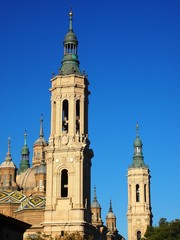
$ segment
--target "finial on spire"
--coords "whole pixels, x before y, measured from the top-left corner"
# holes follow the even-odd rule
[[[97,201],[96,190],[96,186],[94,184],[94,201]]]
[[[73,31],[72,24],[73,14],[72,9],[71,7],[69,14],[70,23],[69,28],[70,31]]]
[[[139,123],[137,121],[136,126],[136,137],[139,137]]]
[[[102,209],[101,208],[101,207],[99,203],[98,202],[96,192],[96,187],[94,184],[94,196],[93,201],[91,207],[96,208]]]
[[[41,114],[40,123],[40,135],[38,136],[43,137],[44,137],[43,128],[43,114]]]
[[[109,212],[113,212],[112,209],[112,202],[110,198],[110,203]]]
[[[11,141],[10,137],[8,137],[8,154],[10,154],[10,147]]]
[[[10,148],[11,140],[9,136],[8,141],[8,152],[7,152],[5,160],[7,161],[11,161],[12,160],[11,157]]]
[[[24,138],[24,146],[27,146],[27,131],[25,129]]]

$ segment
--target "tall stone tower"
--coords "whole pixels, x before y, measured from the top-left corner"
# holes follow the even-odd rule
[[[44,221],[44,231],[53,235],[62,235],[66,232],[70,233],[73,232],[78,231],[85,236],[90,231],[91,225],[90,191],[91,173],[91,159],[93,156],[93,152],[89,146],[90,143],[88,139],[88,97],[89,93],[88,88],[89,83],[86,75],[80,71],[79,67],[78,52],[77,54],[78,41],[74,31],[73,33],[72,20],[73,15],[71,11],[69,14],[70,21],[69,28],[64,40],[64,54],[61,68],[58,74],[51,79],[52,85],[50,90],[51,94],[51,128],[49,140],[49,144],[46,148],[47,181],[46,190],[46,203]]]
[[[130,167],[129,165],[127,179],[128,177],[128,209],[127,213],[128,227],[128,240],[140,240],[143,235],[145,234],[147,226],[152,224],[152,214],[151,210],[150,191],[150,172],[148,166],[144,163],[144,159],[142,151],[142,147],[143,145],[139,137],[139,127],[137,123],[136,128],[136,138],[134,142],[134,152],[133,161]]]

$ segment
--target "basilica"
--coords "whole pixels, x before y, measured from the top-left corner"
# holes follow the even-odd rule
[[[89,93],[88,86],[89,84],[87,75],[80,69],[80,63],[78,57],[78,41],[73,29],[73,14],[70,10],[69,17],[69,28],[63,42],[64,48],[64,54],[62,60],[62,64],[57,75],[53,75],[51,81],[51,118],[50,135],[48,141],[44,138],[43,127],[43,117],[40,118],[40,128],[39,135],[33,146],[33,151],[32,164],[30,164],[30,152],[27,143],[27,132],[24,133],[24,145],[21,151],[21,160],[18,168],[14,163],[11,154],[11,142],[8,138],[7,151],[4,161],[0,163],[0,213],[25,222],[32,226],[24,233],[24,238],[34,239],[37,232],[41,232],[53,237],[78,232],[85,239],[91,236],[95,239],[109,240],[114,239],[124,240],[124,238],[118,231],[116,224],[116,217],[112,207],[112,202],[110,201],[109,209],[104,223],[101,217],[101,207],[96,194],[96,187],[94,187],[94,195],[91,202],[91,160],[94,154],[90,146],[90,142],[88,136],[88,99]],[[150,196],[150,172],[148,167],[145,163],[142,151],[142,143],[139,136],[139,127],[137,123],[136,130],[136,137],[134,143],[134,154],[132,163],[128,168],[127,180],[128,196],[127,210],[128,240],[137,240],[141,239],[145,232],[147,227],[152,224],[152,216]]]

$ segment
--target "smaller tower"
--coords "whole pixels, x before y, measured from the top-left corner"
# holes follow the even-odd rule
[[[98,226],[102,226],[103,223],[101,217],[101,207],[97,199],[96,192],[96,188],[94,185],[94,196],[93,201],[91,205],[92,219],[92,224],[96,226],[96,227]]]
[[[40,123],[40,130],[39,137],[34,144],[33,150],[34,152],[32,161],[33,167],[36,166],[37,166],[41,165],[41,161],[44,160],[45,160],[45,148],[48,144],[46,140],[44,139],[43,124],[43,117],[41,114]]]
[[[123,236],[121,236],[118,232],[117,228],[116,227],[116,217],[114,213],[113,214],[112,206],[112,202],[110,199],[110,204],[109,211],[106,217],[106,225],[107,229],[106,238],[108,240],[124,240]]]
[[[30,166],[29,159],[30,152],[28,147],[27,144],[27,134],[25,130],[24,139],[24,146],[22,147],[21,154],[21,159],[19,172],[20,174],[27,170]]]
[[[0,189],[3,190],[11,189],[12,190],[16,190],[17,188],[16,179],[16,175],[17,169],[15,164],[13,163],[10,151],[10,147],[11,141],[9,137],[8,139],[8,151],[6,155],[5,161],[0,165]]]
[[[128,240],[140,240],[144,235],[146,231],[148,225],[152,225],[152,215],[151,211],[150,192],[150,172],[148,166],[144,163],[144,159],[142,151],[142,147],[143,145],[140,139],[139,134],[139,126],[137,122],[136,129],[136,138],[134,142],[134,152],[133,161],[130,167],[129,165],[127,179],[128,177],[128,209],[127,213],[128,225]]]
[[[109,211],[106,217],[106,225],[110,232],[111,233],[113,233],[117,231],[116,224],[116,217],[114,213],[113,214],[112,206],[112,202],[110,199],[110,204]]]

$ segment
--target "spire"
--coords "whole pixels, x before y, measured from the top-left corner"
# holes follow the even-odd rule
[[[16,168],[15,164],[13,163],[10,150],[11,146],[11,140],[9,136],[8,141],[8,150],[6,155],[5,160],[0,166],[0,168],[5,168],[9,167],[12,168]]]
[[[113,212],[112,207],[112,202],[110,198],[110,203],[109,212]]]
[[[116,219],[116,217],[114,213],[113,214],[112,206],[112,202],[110,198],[110,204],[109,211],[106,217],[106,219]]]
[[[129,166],[135,168],[146,167],[145,162],[144,164],[144,159],[142,151],[142,147],[143,145],[141,140],[139,136],[139,125],[137,121],[136,128],[136,137],[134,143],[134,151],[133,162],[131,166]]]
[[[17,170],[16,165],[13,163],[10,150],[11,146],[11,140],[9,136],[8,141],[8,150],[6,155],[5,160],[0,166],[0,174],[4,174],[4,176],[1,182],[0,186],[0,190],[4,191],[5,190],[9,190],[7,191],[17,190],[16,178],[16,174]]]
[[[96,226],[102,226],[103,223],[101,217],[101,207],[97,199],[96,191],[96,187],[94,185],[94,196],[93,201],[91,205],[92,219],[92,224]]]
[[[64,42],[64,56],[61,63],[62,63],[62,66],[59,73],[61,75],[66,75],[75,74],[82,75],[79,69],[79,63],[77,51],[78,43],[77,37],[73,31],[73,14],[72,10],[70,10],[69,15],[69,28],[68,32],[65,37]]]
[[[91,205],[92,208],[101,208],[100,204],[98,202],[96,192],[96,186],[94,186],[94,196],[93,201]]]
[[[44,137],[43,126],[43,115],[41,113],[40,124],[40,133],[39,137]]]
[[[25,129],[24,138],[24,146],[27,146],[27,134]]]
[[[27,145],[27,133],[25,129],[24,138],[24,146],[22,148],[21,153],[21,157],[20,166],[19,173],[21,173],[28,169],[30,167],[29,158],[30,153],[29,149]]]
[[[73,14],[72,10],[70,10],[69,15],[69,21],[70,19],[69,27],[69,31],[73,31],[72,22],[73,18]]]
[[[29,152],[29,150],[27,146],[27,133],[25,129],[24,136],[24,146],[22,148],[21,154],[28,154]]]
[[[40,121],[40,125],[39,138],[35,141],[34,146],[38,145],[42,145],[47,146],[47,143],[45,139],[44,138],[43,123],[43,114],[41,114]]]
[[[96,186],[94,186],[94,201],[98,202],[97,201],[96,190]]]
[[[12,159],[10,151],[11,145],[10,147],[11,143],[11,140],[9,136],[8,141],[8,151],[6,155],[5,161],[10,162],[8,161],[12,161]]]
[[[139,137],[139,125],[137,121],[136,128],[136,138]]]

